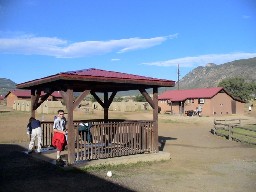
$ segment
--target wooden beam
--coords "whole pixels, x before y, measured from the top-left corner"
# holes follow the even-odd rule
[[[49,93],[47,93],[41,97],[39,102],[37,103],[37,107],[35,108],[37,108],[50,96],[53,92],[53,91]]]
[[[35,110],[38,108],[38,102],[40,98],[41,94],[41,90],[36,90],[36,95],[35,99],[34,106],[33,106]]]
[[[104,121],[107,122],[108,120],[108,108],[109,110],[108,103],[108,92],[104,92]]]
[[[67,89],[66,95],[65,97],[67,100],[66,106],[67,108],[68,116],[67,120],[68,136],[68,162],[69,164],[73,164],[75,161],[75,133],[73,121],[73,90],[71,89]]]
[[[86,90],[80,95],[79,96],[75,101],[73,105],[73,111],[81,102],[90,92],[90,90]]]
[[[159,151],[158,144],[158,89],[159,88],[155,87],[153,89],[153,101],[154,105],[153,114],[153,123],[154,121],[153,125],[154,141],[154,148],[156,153],[160,152]]]
[[[35,113],[34,106],[36,98],[35,93],[35,89],[31,89],[31,117],[34,117],[35,119]]]
[[[139,90],[144,97],[153,109],[154,109],[155,106],[153,101],[151,97],[149,95],[145,89],[139,89]]]
[[[93,94],[93,96],[100,105],[104,108],[104,104],[101,99],[97,96],[95,92],[91,91],[90,92],[92,96]]]
[[[109,107],[113,101],[114,98],[117,92],[118,91],[114,91],[114,93],[113,91],[109,99],[108,100],[107,106],[109,109]]]
[[[63,99],[66,106],[67,106],[68,100],[68,96],[66,92],[62,91],[60,91],[60,93]]]

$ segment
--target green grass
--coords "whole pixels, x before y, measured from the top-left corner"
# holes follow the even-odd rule
[[[163,160],[159,161],[148,161],[144,162],[140,161],[136,163],[122,164],[113,165],[109,164],[103,164],[92,166],[87,166],[83,168],[80,168],[81,171],[87,172],[91,174],[93,174],[105,176],[108,171],[112,171],[112,177],[115,178],[120,178],[134,175],[134,172],[138,172],[142,171],[147,170],[147,168],[151,166],[151,167],[155,165],[155,164],[159,165],[160,163],[164,163],[168,161],[166,160]]]
[[[238,141],[254,144],[256,144],[256,138],[250,137],[251,136],[256,136],[256,132],[251,131],[242,129],[240,127],[236,127],[232,130],[234,131],[233,135],[233,139],[236,140],[240,140]],[[225,130],[217,130],[217,133],[221,134],[227,137],[228,139],[229,131]],[[256,125],[246,125],[245,128],[249,128],[256,131]],[[250,136],[241,135],[238,133],[249,135]]]
[[[141,161],[136,163],[122,164],[113,165],[109,164],[102,164],[94,166],[87,166],[83,168],[81,168],[81,170],[90,172],[91,171],[103,171],[112,170],[116,171],[121,170],[123,171],[125,169],[131,169],[147,166],[154,165],[152,164],[156,163],[155,161],[141,162]],[[163,159],[162,161],[164,161]]]
[[[164,120],[160,119],[159,122],[164,123],[181,123],[181,122],[177,120],[167,119],[162,119]],[[183,121],[182,123],[184,123]]]

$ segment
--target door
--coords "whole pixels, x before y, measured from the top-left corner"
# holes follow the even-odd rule
[[[232,100],[231,103],[231,110],[232,114],[236,114],[236,101]]]

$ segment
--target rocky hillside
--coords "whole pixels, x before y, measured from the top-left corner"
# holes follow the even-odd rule
[[[181,89],[202,88],[212,87],[216,87],[219,83],[221,81],[224,79],[234,77],[240,77],[244,79],[249,82],[256,81],[256,58],[252,58],[250,59],[246,59],[238,60],[226,63],[220,65],[212,64],[208,64],[204,67],[201,66],[196,68],[182,78],[179,85]]]
[[[5,95],[11,90],[16,89],[16,83],[15,83],[9,79],[4,78],[0,78],[0,95],[6,96]]]
[[[244,79],[249,82],[256,81],[256,58],[252,58],[250,59],[246,59],[238,60],[226,63],[220,65],[212,64],[208,64],[204,67],[201,66],[196,68],[182,78],[179,85],[181,89],[202,88],[211,87],[216,87],[219,82],[226,78],[237,77],[245,78]],[[9,79],[4,78],[0,78],[0,95],[5,95],[9,91],[16,88],[16,83],[15,83]],[[129,91],[127,92],[119,92],[116,96],[131,95],[137,95],[141,93],[138,91]],[[171,89],[177,89],[177,84],[175,88],[160,88],[158,93]]]

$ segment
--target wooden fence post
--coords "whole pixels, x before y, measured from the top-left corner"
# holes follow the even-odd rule
[[[214,126],[213,133],[215,136],[216,132],[216,119],[214,119]]]
[[[232,141],[232,130],[233,126],[232,125],[228,125],[229,129],[229,140]]]

